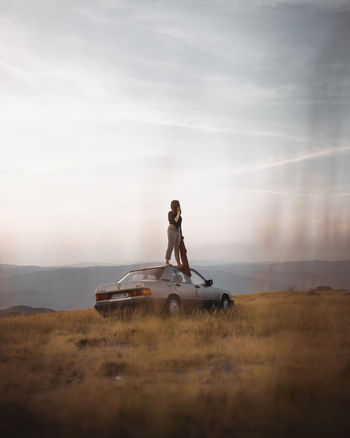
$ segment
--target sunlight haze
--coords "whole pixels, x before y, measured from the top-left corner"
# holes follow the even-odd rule
[[[193,1],[96,1],[0,0],[0,263],[54,265],[88,262],[104,263],[163,262],[167,243],[167,214],[172,199],[179,199],[182,207],[183,231],[190,260],[239,261],[321,259],[333,260],[347,258],[350,241],[350,74],[350,9],[347,1]]]

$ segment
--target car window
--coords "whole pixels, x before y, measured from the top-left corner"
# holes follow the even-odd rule
[[[191,271],[191,279],[192,283],[196,285],[205,284],[205,279],[200,275],[196,272],[192,270]]]
[[[157,276],[153,274],[149,274],[145,273],[143,279],[146,280],[158,280]]]
[[[131,281],[141,281],[143,278],[143,272],[135,272],[131,277]]]
[[[122,283],[139,281],[144,280],[159,280],[162,274],[163,270],[162,266],[161,268],[152,268],[139,270],[131,271],[128,273],[118,281],[118,283]]]
[[[178,282],[179,280],[177,275],[176,272],[173,272],[171,277],[171,281],[174,282]]]
[[[177,271],[177,273],[180,283],[190,283],[189,277],[184,273],[180,271]]]
[[[124,283],[133,281],[133,275],[134,273],[132,272],[127,273],[124,277],[122,277],[119,281],[118,279],[118,283]]]

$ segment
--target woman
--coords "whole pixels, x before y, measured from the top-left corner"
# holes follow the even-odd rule
[[[180,262],[179,251],[182,236],[181,225],[182,221],[180,204],[178,200],[173,200],[171,203],[171,209],[168,213],[169,226],[167,231],[168,237],[168,246],[165,257],[166,261],[166,265],[169,266],[173,248],[175,253],[175,258],[177,262],[177,266],[183,266]]]

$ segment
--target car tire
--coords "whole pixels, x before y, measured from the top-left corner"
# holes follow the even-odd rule
[[[170,298],[169,296],[166,306],[166,311],[167,315],[171,317],[175,317],[178,316],[181,310],[181,304],[179,298],[175,297],[176,296],[171,296]]]
[[[224,295],[222,299],[221,305],[221,309],[225,312],[226,312],[231,308],[233,304],[232,302],[227,295]]]

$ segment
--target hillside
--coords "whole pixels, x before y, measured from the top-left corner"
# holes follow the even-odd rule
[[[237,295],[234,308],[227,314],[199,312],[169,319],[150,314],[136,313],[123,318],[119,316],[103,319],[92,309],[37,315],[0,318],[0,430],[1,436],[35,438],[42,435],[57,438],[114,436],[152,438],[196,436],[209,438],[236,437],[349,437],[350,371],[350,295],[340,291],[325,291],[316,295],[290,291]]]
[[[117,280],[130,270],[147,264],[140,265],[65,267],[49,267],[0,265],[0,308],[8,307],[14,305],[26,305],[34,307],[47,307],[57,310],[87,308],[94,305],[94,290],[98,285],[112,282]],[[334,288],[350,289],[350,260],[333,262],[319,261],[249,264],[194,265],[205,277],[214,279],[214,286],[222,287],[236,293],[251,293],[261,291],[287,290],[291,288],[295,290],[302,290],[316,287],[320,285],[328,285]]]
[[[45,308],[34,308],[29,306],[21,305],[17,305],[4,309],[0,309],[0,316],[17,315],[32,315],[37,314],[50,313],[54,312],[54,310]]]

